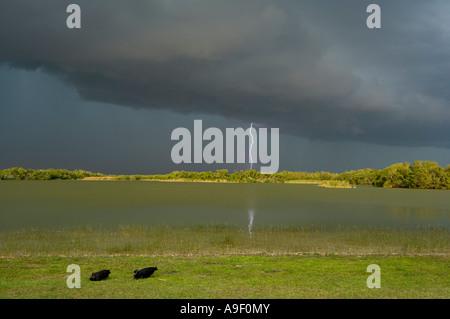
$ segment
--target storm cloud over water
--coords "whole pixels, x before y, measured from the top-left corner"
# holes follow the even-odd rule
[[[70,1],[50,0],[2,0],[0,15],[0,63],[20,69],[40,69],[59,78],[77,91],[83,99],[134,108],[169,110],[184,114],[195,113],[210,114],[280,128],[281,132],[314,140],[331,141],[353,141],[386,145],[450,147],[450,2],[436,0],[422,1],[376,1],[382,9],[382,29],[368,30],[366,23],[368,1],[336,1],[192,0],[76,1],[82,9],[82,29],[71,30],[66,27],[66,8]]]

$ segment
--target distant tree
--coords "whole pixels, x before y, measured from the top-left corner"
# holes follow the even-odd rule
[[[447,188],[448,181],[446,171],[435,162],[425,161],[415,161],[411,167],[413,176],[413,181],[414,187],[419,188],[436,189],[440,189]]]
[[[61,179],[66,180],[77,179],[81,179],[85,177],[94,176],[103,176],[103,174],[77,170],[75,171],[69,171],[65,169],[44,169],[36,170],[32,169],[16,168],[11,168],[0,171],[0,179],[5,180],[48,180]]]
[[[381,171],[375,182],[376,186],[386,187],[403,188],[408,188],[413,186],[411,170],[410,169],[410,164],[407,162],[401,163],[394,164],[388,167]]]
[[[220,170],[216,170],[216,175],[217,179],[228,179],[229,176],[228,171],[227,169],[224,169]]]
[[[348,171],[347,171],[338,175],[335,179],[346,181],[350,183],[350,184],[359,185],[372,185],[375,180],[379,174],[381,172],[380,171],[373,169],[360,169],[362,170]]]

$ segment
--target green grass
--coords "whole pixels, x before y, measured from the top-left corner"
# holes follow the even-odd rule
[[[49,257],[7,258],[0,259],[0,298],[449,298],[450,283],[448,258],[440,257],[411,257],[381,256],[373,257],[329,256],[223,256],[179,257]],[[66,285],[66,267],[73,262],[81,267],[81,289],[69,289]],[[381,267],[381,289],[369,289],[366,285],[367,275],[367,266],[374,263]],[[144,266],[157,266],[159,270],[150,278],[143,280],[133,280],[133,270]],[[107,280],[100,282],[89,282],[90,273],[103,269],[111,269],[111,275]]]
[[[96,229],[89,227],[60,230],[30,229],[17,232],[0,233],[0,298],[446,298],[450,298],[449,234],[447,230],[430,228],[413,231],[404,231],[385,229],[348,229],[324,230],[319,227],[267,227],[254,229],[251,236],[246,229],[225,225],[179,227],[171,226],[143,227],[124,226],[114,229]],[[73,262],[81,267],[81,289],[70,289],[65,285],[68,274],[65,269]],[[365,283],[369,274],[366,270],[369,264],[378,264],[381,268],[381,289],[368,289]],[[159,270],[150,278],[138,281],[133,279],[133,269],[156,265]],[[100,282],[89,282],[90,273],[103,269],[111,269],[110,279]]]
[[[319,186],[323,187],[340,188],[355,188],[357,187],[351,184],[347,181],[331,180],[327,180],[320,184]]]
[[[351,184],[347,181],[343,180],[314,180],[310,179],[312,180],[288,180],[284,181],[284,183],[289,184],[316,184],[321,187],[338,188],[356,188],[356,186]]]
[[[324,182],[324,180],[316,180],[312,179],[304,180],[300,179],[296,180],[294,179],[292,180],[288,180],[284,181],[284,183],[289,184],[320,184]]]

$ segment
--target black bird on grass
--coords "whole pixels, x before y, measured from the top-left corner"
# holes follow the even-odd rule
[[[92,273],[91,277],[90,278],[91,281],[100,281],[105,279],[108,278],[109,274],[111,273],[110,270],[100,270],[102,271]]]
[[[150,277],[157,269],[158,271],[157,267],[148,267],[140,270],[134,270],[134,278],[137,279],[141,279]]]

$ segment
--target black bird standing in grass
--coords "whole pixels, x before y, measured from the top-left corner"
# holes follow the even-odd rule
[[[157,267],[149,267],[139,270],[135,270],[134,273],[134,278],[137,279],[141,279],[150,277],[157,269],[158,271]]]
[[[107,278],[108,278],[109,274],[111,273],[110,270],[100,270],[102,271],[92,273],[91,277],[90,278],[91,281],[98,281],[103,280]]]

